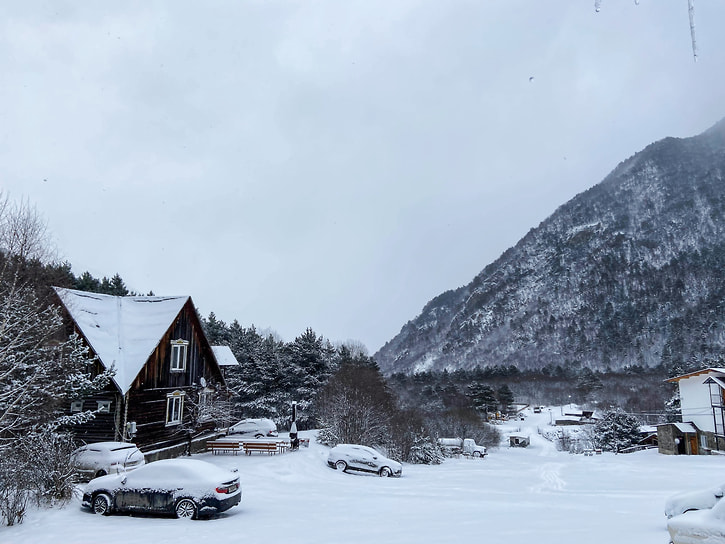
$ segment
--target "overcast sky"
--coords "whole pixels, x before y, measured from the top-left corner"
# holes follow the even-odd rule
[[[191,294],[202,315],[272,329],[289,342],[309,327],[333,341],[358,340],[374,353],[434,296],[465,284],[571,197],[598,183],[616,164],[657,139],[698,134],[725,116],[725,2],[696,2],[698,61],[693,62],[687,0],[602,0],[599,14],[590,0],[393,0],[105,1],[24,0],[0,6],[0,188],[16,200],[27,198],[45,216],[61,257],[79,274],[87,270],[98,277],[120,274],[131,290],[167,295]]]

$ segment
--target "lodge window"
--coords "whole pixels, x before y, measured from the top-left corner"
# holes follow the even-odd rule
[[[184,393],[180,391],[175,391],[175,392],[167,395],[167,403],[166,424],[167,426],[180,424],[182,422]]]
[[[111,401],[105,400],[101,400],[103,401],[97,401],[97,412],[100,413],[110,413],[110,411]]]
[[[83,407],[83,402],[84,401],[80,400],[79,401],[75,401],[71,402],[70,410],[73,413],[81,412]]]
[[[189,342],[185,340],[178,339],[171,342],[171,365],[170,370],[173,372],[182,372],[186,370],[186,366],[188,346]]]

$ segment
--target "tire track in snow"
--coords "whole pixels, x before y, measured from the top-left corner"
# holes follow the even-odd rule
[[[560,491],[564,489],[567,483],[561,478],[560,474],[563,463],[546,463],[540,467],[539,472],[540,482],[536,485],[531,487],[530,491],[534,493],[544,493],[554,491]]]

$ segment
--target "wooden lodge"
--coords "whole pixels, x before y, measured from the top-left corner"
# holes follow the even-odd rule
[[[191,445],[191,435],[205,429],[214,432],[214,420],[199,426],[198,407],[225,392],[225,381],[214,353],[202,329],[200,320],[190,297],[128,296],[122,297],[58,288],[54,288],[68,317],[68,332],[77,332],[96,357],[96,372],[113,367],[115,374],[112,381],[101,394],[72,403],[69,412],[95,411],[94,419],[73,428],[79,440],[87,443],[101,441],[132,441],[153,458],[174,456]]]

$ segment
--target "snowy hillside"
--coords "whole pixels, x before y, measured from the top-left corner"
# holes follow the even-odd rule
[[[602,454],[590,457],[559,452],[536,432],[538,427],[547,425],[551,416],[546,410],[502,431],[531,435],[532,445],[525,449],[498,448],[484,460],[449,459],[439,466],[404,465],[402,479],[340,473],[325,466],[327,448],[312,443],[311,448],[275,456],[199,455],[195,457],[240,470],[244,494],[242,504],[212,520],[192,521],[116,515],[104,518],[81,510],[77,498],[65,508],[31,512],[21,526],[0,528],[0,542],[7,544],[127,544],[131,542],[171,543],[225,541],[261,542],[272,539],[303,544],[334,543],[423,543],[468,541],[550,544],[610,544],[614,542],[635,542],[639,544],[663,544],[668,538],[663,510],[666,497],[675,491],[712,485],[712,475],[725,473],[725,456],[671,457],[648,451],[625,455]]]
[[[595,369],[666,366],[683,361],[699,361],[717,356],[725,347],[725,281],[720,271],[725,267],[725,119],[701,135],[687,139],[667,138],[651,145],[619,165],[602,182],[569,201],[474,278],[470,284],[437,296],[374,356],[384,373],[516,365],[521,370],[560,365],[579,365]]]

